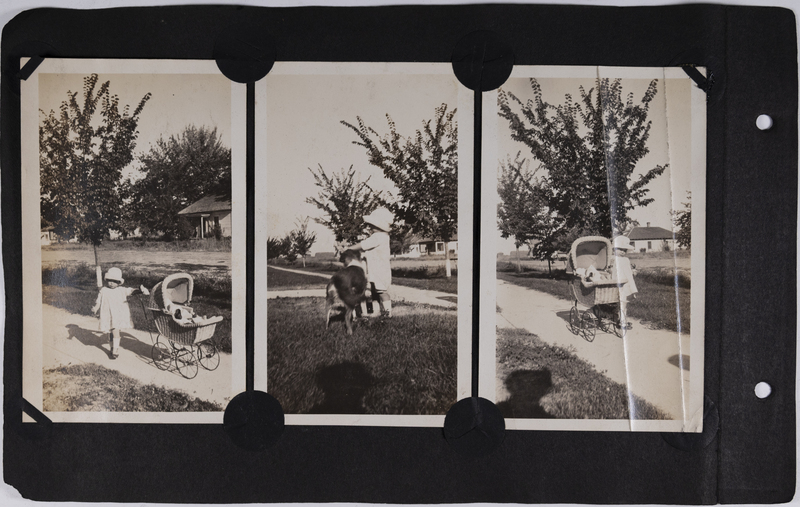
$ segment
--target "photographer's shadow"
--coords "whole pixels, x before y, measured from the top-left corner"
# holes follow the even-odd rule
[[[338,364],[325,366],[318,370],[315,375],[315,381],[317,385],[324,393],[324,399],[310,409],[309,413],[316,414],[365,414],[364,401],[365,395],[374,384],[374,379],[363,364],[351,362],[343,362]]]
[[[504,381],[505,386],[510,395],[505,401],[498,403],[497,407],[506,418],[555,418],[541,406],[540,401],[553,387],[550,370],[543,370],[516,370],[509,374]]]

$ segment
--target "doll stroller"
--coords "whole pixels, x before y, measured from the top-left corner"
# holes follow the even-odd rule
[[[611,332],[622,338],[622,327],[620,322],[619,291],[617,282],[612,280],[601,280],[587,283],[583,275],[592,266],[600,272],[609,269],[613,247],[609,239],[598,236],[586,236],[573,241],[568,259],[567,272],[574,303],[569,315],[569,329],[573,334],[582,336],[589,342],[594,340],[598,328],[605,332]]]
[[[153,317],[157,332],[151,352],[151,356],[156,367],[162,370],[169,370],[174,361],[176,369],[183,377],[190,379],[196,377],[200,366],[209,371],[216,369],[220,362],[220,355],[212,339],[217,325],[222,320],[221,316],[199,319],[194,319],[190,322],[180,322],[173,318],[173,309],[177,307],[191,312],[190,304],[193,291],[193,277],[185,272],[168,276],[151,290],[148,309]]]

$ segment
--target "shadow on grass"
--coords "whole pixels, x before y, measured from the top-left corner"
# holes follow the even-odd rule
[[[336,364],[322,367],[315,373],[315,381],[318,387],[323,391],[324,399],[310,409],[309,413],[316,414],[361,414],[366,413],[363,401],[367,392],[374,384],[375,380],[363,364],[346,361]]]
[[[683,354],[679,355],[675,354],[668,359],[668,362],[673,365],[686,371],[690,371],[690,356]]]
[[[506,418],[555,418],[540,405],[540,401],[553,387],[551,372],[546,369],[541,370],[517,370],[510,373],[506,378],[504,382],[510,396],[507,400],[498,403],[497,407]]]
[[[101,350],[106,354],[110,354],[110,333],[102,333],[98,331],[91,331],[74,324],[69,324],[65,326],[68,331],[68,339],[76,339],[84,345],[88,347],[95,347]],[[144,343],[124,332],[120,332],[120,348],[133,352],[145,360],[145,362],[151,362],[151,355],[152,345]]]

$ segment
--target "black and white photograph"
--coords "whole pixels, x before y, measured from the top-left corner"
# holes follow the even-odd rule
[[[497,213],[484,221],[483,241],[495,247],[482,266],[495,277],[496,315],[483,326],[487,335],[495,330],[495,343],[484,343],[482,390],[486,397],[491,396],[512,428],[702,432],[704,263],[705,129],[705,95],[681,69],[653,69],[577,67],[516,67],[512,77],[495,93],[484,116],[486,146],[495,159],[486,161],[487,170],[496,169],[494,188],[483,189],[495,201]]]
[[[472,190],[471,141],[472,95],[454,78],[450,64],[352,64],[279,62],[264,80],[259,110],[264,116],[262,160],[266,169],[263,184],[257,257],[262,266],[256,282],[257,304],[263,304],[266,344],[265,389],[282,404],[288,424],[442,425],[444,415],[459,398],[466,396],[469,383],[469,355],[459,351],[460,339],[469,351],[472,240],[463,233],[472,229],[469,205]]]
[[[212,62],[84,61],[47,59],[23,85],[23,238],[25,285],[24,345],[26,398],[56,422],[219,422],[229,400],[245,386],[233,374],[243,366],[242,336],[244,308],[236,294],[244,289],[242,267],[231,261],[243,252],[242,148],[235,115],[244,111],[243,88],[223,76]]]

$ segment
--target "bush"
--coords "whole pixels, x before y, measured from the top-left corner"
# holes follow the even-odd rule
[[[177,221],[175,235],[178,240],[187,240],[195,236],[196,231],[187,218],[181,216]]]

